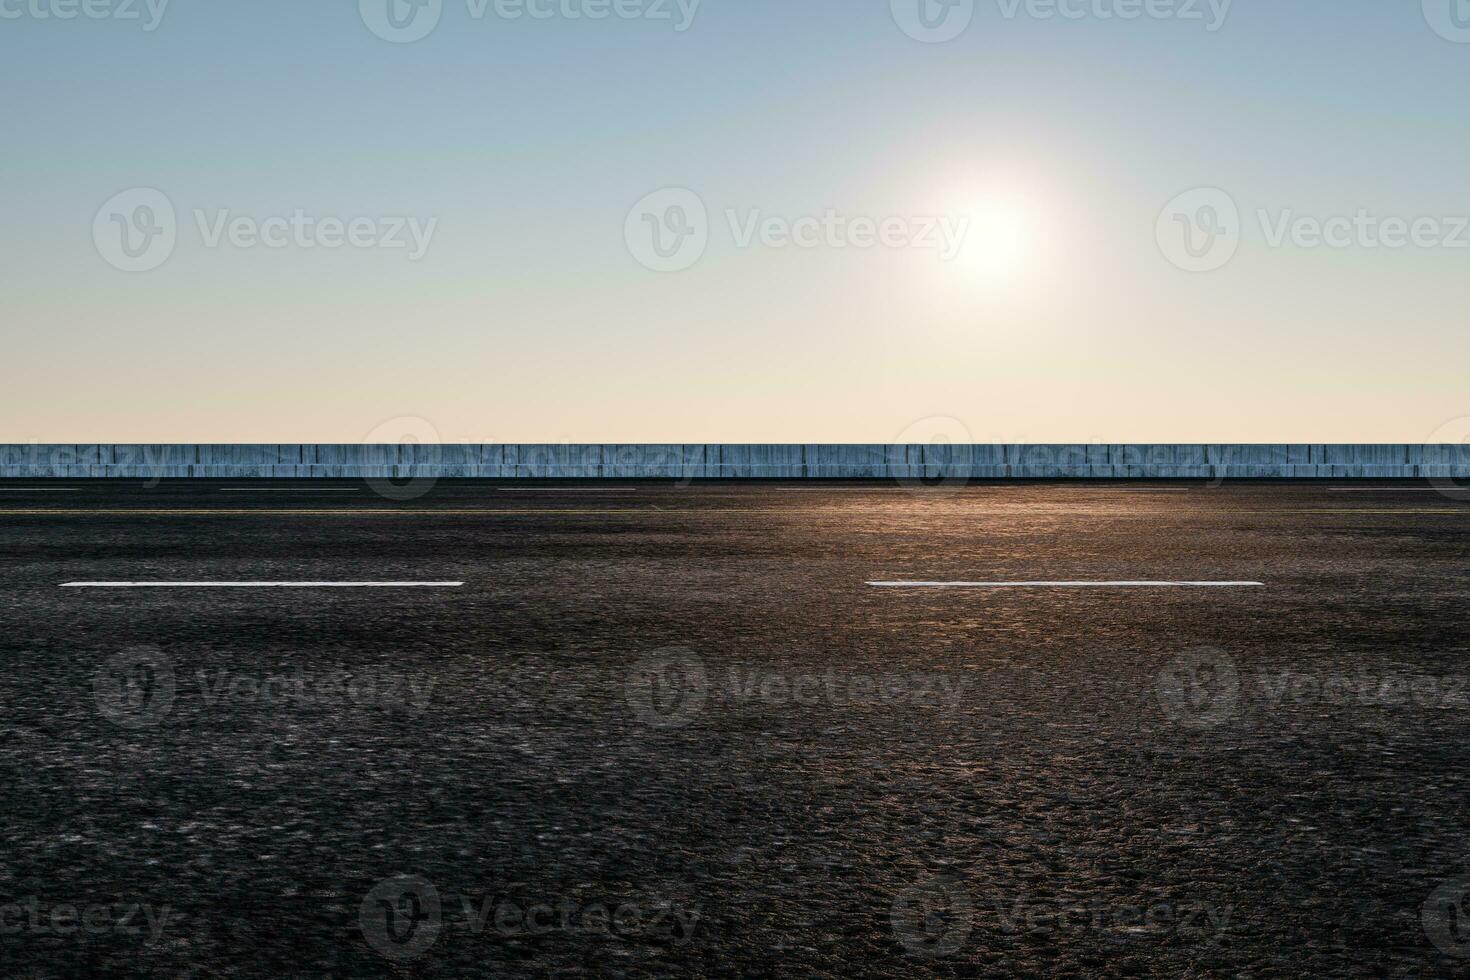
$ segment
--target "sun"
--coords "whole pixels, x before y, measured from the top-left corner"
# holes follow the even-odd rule
[[[957,246],[943,256],[943,260],[922,272],[929,306],[968,324],[967,318],[981,309],[998,315],[1037,311],[1060,300],[1062,294],[1048,287],[1054,284],[1059,259],[1065,255],[1067,224],[1058,221],[1055,189],[1018,173],[1004,172],[983,178],[951,181],[930,199],[934,208],[958,228]]]
[[[1014,279],[1024,273],[1031,251],[1031,222],[1025,207],[1018,202],[1007,200],[985,200],[969,210],[970,221],[964,244],[957,259],[985,279],[1004,280]]]

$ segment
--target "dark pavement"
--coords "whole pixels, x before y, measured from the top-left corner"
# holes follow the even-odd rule
[[[141,484],[0,482],[0,976],[796,976],[1463,975],[1470,967],[1470,931],[1459,912],[1470,869],[1470,505],[1418,487],[1337,493],[1330,485],[1011,485],[948,489],[734,485],[533,488],[446,482],[401,502],[345,480],[314,488],[250,482]],[[868,581],[1249,581],[1256,587],[876,589]],[[432,588],[62,589],[64,582],[463,582]]]

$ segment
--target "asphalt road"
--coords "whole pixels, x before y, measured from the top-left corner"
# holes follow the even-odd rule
[[[394,501],[361,484],[86,484],[0,483],[0,974],[11,976],[1083,975],[1463,975],[1470,966],[1470,933],[1459,912],[1470,864],[1470,619],[1470,505],[1418,487],[1337,490],[1329,485],[892,487],[443,485]]]

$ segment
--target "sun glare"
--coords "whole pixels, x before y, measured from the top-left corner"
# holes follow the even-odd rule
[[[1023,272],[1029,257],[1030,243],[1028,215],[1022,206],[1011,202],[984,202],[970,212],[970,223],[960,258],[970,269],[988,279],[1013,279]]]

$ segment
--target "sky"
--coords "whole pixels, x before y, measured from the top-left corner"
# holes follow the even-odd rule
[[[643,0],[0,0],[0,209],[0,322],[7,368],[0,398],[0,442],[839,442],[1459,442],[1470,430],[1470,125],[1470,3],[1458,0]]]

